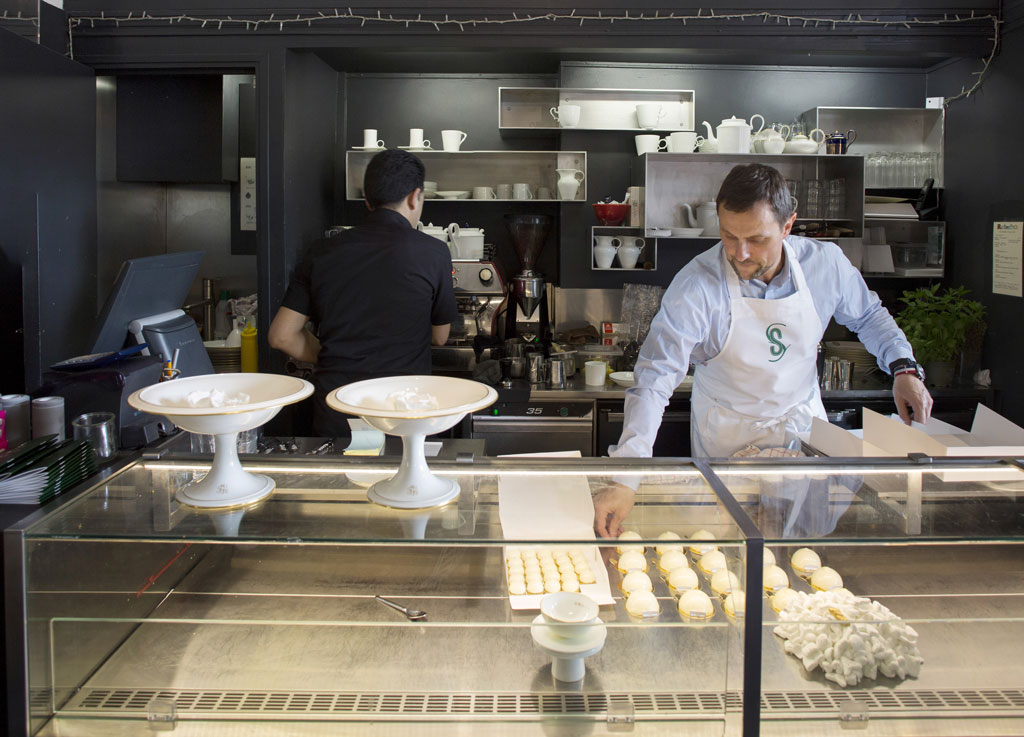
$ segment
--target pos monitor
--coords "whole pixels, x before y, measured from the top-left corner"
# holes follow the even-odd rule
[[[134,322],[142,323],[142,336],[154,355],[159,353],[165,361],[171,360],[174,348],[180,349],[178,366],[183,376],[213,373],[213,368],[194,322],[180,309],[196,276],[204,254],[199,250],[126,260],[122,265],[111,292],[98,317],[98,325],[90,353],[117,351],[124,347],[129,337],[129,325]],[[163,319],[146,320],[155,316]]]

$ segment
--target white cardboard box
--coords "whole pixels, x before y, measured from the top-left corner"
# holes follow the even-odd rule
[[[863,432],[864,440],[886,451],[888,455],[904,456],[915,451],[936,457],[949,456],[977,456],[1024,457],[1024,429],[1018,426],[982,404],[978,404],[970,433],[932,417],[926,424],[914,423],[910,426],[903,424],[900,420],[885,416],[867,409],[863,410]]]

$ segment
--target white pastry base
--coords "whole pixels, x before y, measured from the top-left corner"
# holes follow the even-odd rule
[[[566,682],[575,682],[581,680],[585,673],[585,658],[595,654],[603,648],[608,629],[599,618],[596,625],[592,624],[584,625],[586,632],[579,638],[571,641],[554,636],[542,615],[538,615],[533,621],[531,627],[531,634],[535,643],[541,651],[552,657],[552,674],[555,679]]]
[[[237,452],[237,433],[216,434],[216,451],[211,469],[202,479],[176,491],[176,498],[183,504],[203,508],[219,508],[246,505],[263,499],[273,491],[276,485],[273,479],[264,475],[249,473],[242,468]]]

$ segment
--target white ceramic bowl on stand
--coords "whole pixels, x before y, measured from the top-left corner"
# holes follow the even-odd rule
[[[443,505],[459,495],[459,487],[456,481],[433,476],[427,465],[424,452],[424,437],[452,428],[468,413],[487,407],[497,400],[497,392],[491,387],[476,381],[451,377],[414,375],[379,378],[356,382],[339,388],[328,394],[326,404],[336,411],[356,415],[375,428],[403,438],[403,458],[398,471],[392,478],[375,483],[368,489],[368,499],[382,505],[402,509],[420,509]],[[412,392],[419,396],[430,396],[437,400],[437,409],[395,409],[394,395],[401,392]]]
[[[176,495],[179,501],[192,506],[208,508],[227,507],[249,504],[265,497],[273,491],[275,484],[269,477],[244,471],[239,461],[237,451],[237,436],[239,432],[259,427],[275,416],[283,406],[302,400],[313,393],[313,385],[307,381],[292,376],[252,373],[212,374],[177,379],[149,386],[134,392],[128,399],[129,405],[144,412],[165,416],[179,427],[190,432],[216,435],[216,448],[212,468],[202,479],[179,490]],[[217,390],[230,396],[242,393],[249,395],[249,403],[218,407],[191,407],[188,401],[189,394],[197,391],[208,392]]]

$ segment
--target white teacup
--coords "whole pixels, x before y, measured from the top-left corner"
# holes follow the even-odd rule
[[[468,134],[462,131],[456,130],[441,130],[442,137],[443,151],[459,151],[462,143],[466,140]]]
[[[363,143],[362,147],[367,149],[380,148],[384,148],[385,146],[383,139],[378,139],[378,133],[377,129],[363,129]]]
[[[430,141],[424,139],[424,133],[423,129],[415,128],[411,128],[409,132],[409,148],[421,148],[425,149],[430,147]]]
[[[579,124],[581,108],[579,105],[567,104],[562,104],[557,107],[552,107],[549,112],[555,120],[559,123],[559,126],[564,128],[575,127]]]
[[[678,131],[673,133],[669,136],[668,147],[667,151],[675,153],[692,153],[697,144],[697,133],[690,131]]]
[[[656,127],[664,115],[664,109],[660,103],[641,103],[636,106],[636,116],[639,128],[652,129]]]
[[[480,187],[474,187],[472,191],[472,198],[476,200],[496,199],[497,195],[494,189],[490,187],[482,186]]]
[[[497,199],[507,200],[512,199],[513,188],[511,184],[497,184],[496,191]]]
[[[534,199],[534,196],[527,183],[516,183],[512,185],[512,199],[521,200],[525,200]]]
[[[654,134],[641,134],[634,137],[638,156],[647,153],[654,153],[660,151],[664,151],[667,147],[668,143],[666,139],[663,139]]]

